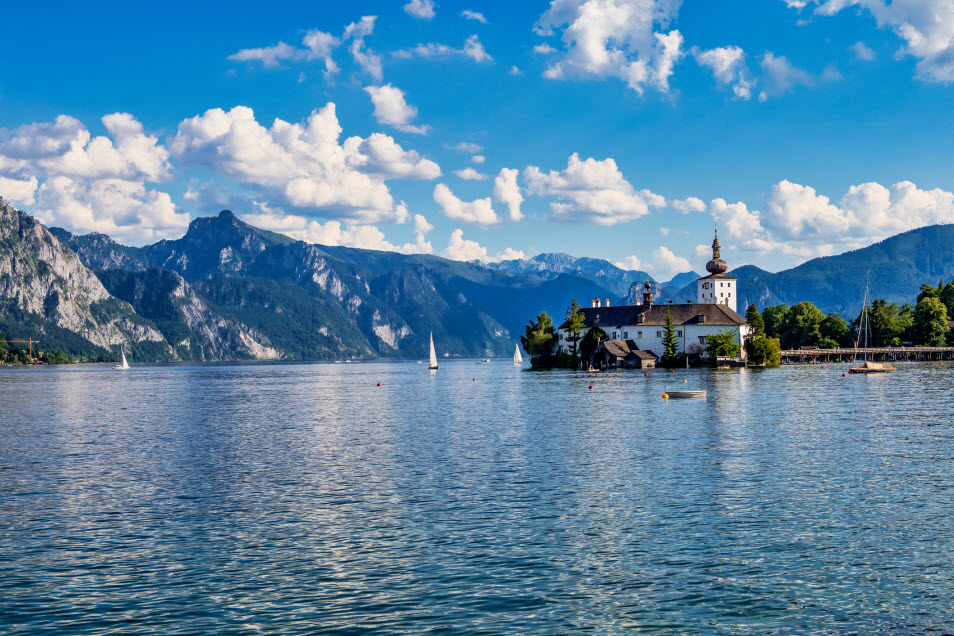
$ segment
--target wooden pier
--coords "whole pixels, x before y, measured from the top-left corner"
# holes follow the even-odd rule
[[[867,359],[873,361],[937,361],[954,360],[954,347],[905,347],[871,347],[867,349]],[[809,349],[781,350],[781,359],[783,363],[794,364],[813,364],[833,362],[851,362],[865,357],[865,349],[859,348],[836,348],[832,349]]]

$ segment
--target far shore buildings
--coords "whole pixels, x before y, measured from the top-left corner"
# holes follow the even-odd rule
[[[713,257],[706,265],[708,275],[697,279],[697,302],[655,304],[650,282],[646,282],[641,300],[634,305],[611,306],[609,301],[593,300],[590,307],[582,308],[585,324],[581,337],[592,327],[600,327],[607,335],[607,340],[596,354],[595,364],[641,367],[654,366],[656,359],[664,353],[663,340],[667,311],[671,314],[680,352],[704,355],[705,336],[730,330],[742,346],[749,333],[749,327],[744,317],[737,312],[737,279],[726,274],[729,265],[720,256],[721,247],[717,235],[712,243]],[[570,347],[564,322],[557,331],[559,345],[564,351]]]

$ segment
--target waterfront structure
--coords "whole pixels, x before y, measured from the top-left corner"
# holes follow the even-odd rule
[[[663,344],[667,311],[671,317],[678,345],[677,352],[704,356],[705,337],[729,330],[735,334],[736,341],[743,345],[750,332],[746,319],[736,312],[737,287],[735,278],[725,275],[729,265],[721,258],[721,247],[716,236],[713,245],[713,259],[705,266],[709,274],[697,280],[698,302],[655,304],[651,282],[646,280],[641,301],[637,300],[635,305],[611,306],[609,300],[592,300],[589,307],[583,307],[584,325],[581,337],[592,327],[599,327],[605,332],[609,341],[626,341],[626,351],[644,351],[660,358],[665,350]],[[565,322],[557,330],[558,345],[564,352],[572,348],[566,329],[569,323]],[[745,357],[744,345],[740,356]]]

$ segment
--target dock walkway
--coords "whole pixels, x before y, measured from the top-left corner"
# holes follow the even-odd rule
[[[869,347],[867,351],[867,359],[874,361],[941,361],[954,359],[954,347]],[[865,356],[865,349],[859,348],[836,348],[832,349],[809,349],[781,350],[781,360],[786,363],[800,363],[805,364],[833,362],[850,362]]]

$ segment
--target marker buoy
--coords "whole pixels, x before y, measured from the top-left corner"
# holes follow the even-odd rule
[[[476,378],[473,378],[472,381],[476,381]]]
[[[689,381],[685,379],[684,378],[683,382],[686,383]]]
[[[846,377],[846,374],[844,373],[843,372],[842,377]]]
[[[377,382],[377,386],[380,387],[381,385],[380,381],[378,384]]]
[[[593,389],[593,385],[589,385],[588,389],[589,388],[591,390]]]
[[[669,398],[668,394],[665,393],[661,395],[662,399],[669,399]]]
[[[645,375],[643,376],[648,377],[648,372],[643,374]]]

